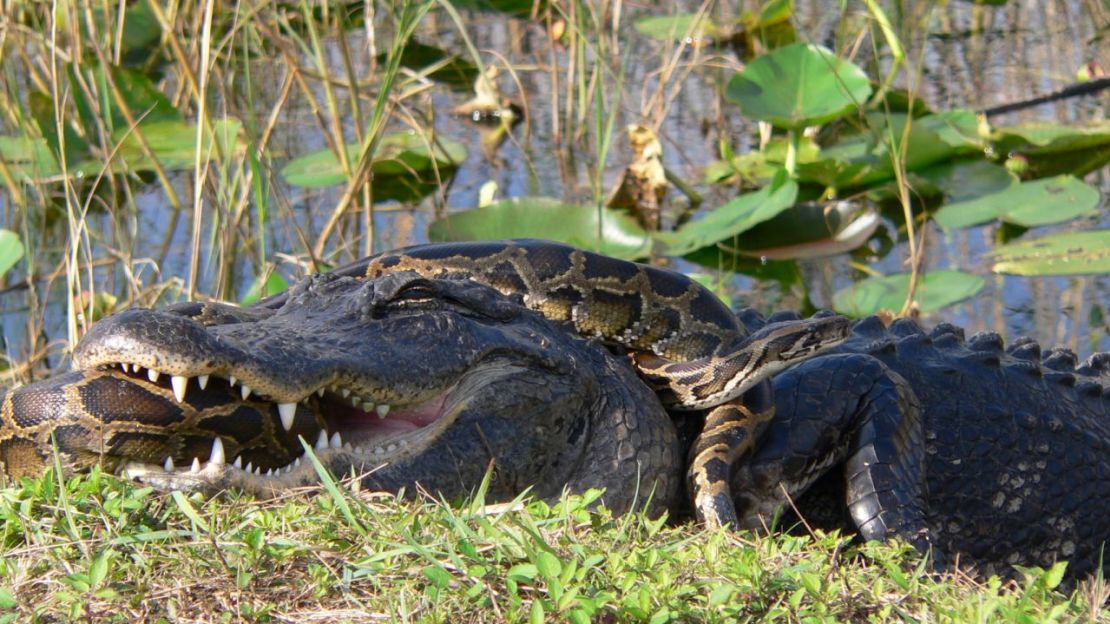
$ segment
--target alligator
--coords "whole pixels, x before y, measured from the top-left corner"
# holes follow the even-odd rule
[[[336,474],[358,476],[368,488],[412,493],[420,489],[451,498],[474,492],[489,474],[489,500],[509,499],[528,488],[543,499],[591,487],[607,488],[603,502],[615,511],[678,512],[689,500],[681,492],[690,454],[707,430],[703,411],[672,411],[678,392],[643,369],[661,365],[623,333],[581,331],[572,311],[544,310],[542,301],[511,294],[527,288],[421,269],[417,262],[398,271],[369,274],[366,261],[352,269],[306,278],[285,294],[248,308],[208,303],[124,312],[96,324],[75,351],[76,371],[7,393],[0,405],[0,461],[8,475],[33,474],[56,460],[75,470],[98,463],[160,488],[214,490],[236,488],[262,495],[316,482],[319,474],[305,452]],[[841,344],[776,373],[770,393],[750,386],[736,410],[771,399],[770,418],[739,441],[747,446],[728,470],[738,524],[752,528],[770,526],[786,500],[806,518],[848,523],[866,539],[901,537],[943,562],[948,555],[990,574],[1067,558],[1072,578],[1098,571],[1110,521],[1099,509],[1110,493],[1108,354],[1096,354],[1081,365],[1068,350],[1046,350],[1023,338],[1005,349],[997,333],[964,338],[961,330],[945,323],[928,333],[906,319],[886,327],[876,318],[862,319],[845,331],[839,317],[780,314],[766,319],[746,311],[737,316],[751,356],[774,335],[803,336],[820,326],[828,333],[816,345]],[[637,280],[641,269],[613,265]],[[484,249],[484,254],[513,247],[513,243]]]
[[[247,309],[218,303],[176,305],[161,311],[131,310],[97,323],[73,352],[78,375],[10,394],[2,415],[0,454],[10,473],[32,472],[48,462],[51,434],[62,451],[157,464],[168,472],[184,463],[199,470],[200,462],[235,468],[284,472],[297,467],[299,436],[318,447],[342,447],[343,434],[363,433],[371,412],[392,428],[400,421],[436,430],[386,440],[331,464],[331,468],[375,465],[392,457],[390,446],[420,447],[442,429],[461,384],[462,373],[485,361],[488,353],[514,352],[511,337],[474,338],[459,362],[428,355],[442,351],[458,323],[442,319],[440,329],[430,324],[444,301],[469,305],[500,323],[511,307],[475,286],[488,287],[580,335],[593,337],[628,353],[629,361],[668,409],[705,411],[704,423],[692,446],[687,477],[698,518],[712,525],[738,525],[727,484],[733,462],[752,445],[773,414],[769,377],[840,342],[847,336],[848,318],[832,316],[770,324],[750,335],[731,311],[703,287],[679,273],[615,259],[548,241],[520,240],[418,246],[367,258],[324,275],[312,276],[290,290]],[[161,379],[177,405],[119,418],[114,410],[130,410],[140,390],[112,391],[122,377],[101,374],[108,367],[155,384]],[[192,395],[207,388],[215,376],[244,401],[252,397],[267,403],[236,411],[231,404]],[[74,423],[48,415],[60,402],[69,407]],[[388,374],[382,367],[404,371],[404,379]],[[190,439],[167,441],[169,430]],[[266,461],[253,450],[264,448],[273,456]],[[396,364],[417,357],[407,371]],[[109,396],[115,403],[90,405]],[[523,470],[521,480],[536,476]]]

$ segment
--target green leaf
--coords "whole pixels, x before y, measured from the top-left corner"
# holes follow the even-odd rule
[[[538,573],[537,565],[528,563],[513,565],[506,573],[506,577],[515,581],[529,583],[533,581]]]
[[[676,231],[656,233],[656,238],[667,246],[667,253],[674,255],[683,255],[731,238],[777,215],[793,205],[797,196],[798,186],[793,180],[780,175],[775,183],[760,190],[742,195],[711,211],[703,218],[687,223]]]
[[[561,563],[557,557],[549,552],[545,551],[541,551],[536,558],[536,565],[539,572],[547,579],[556,579],[560,576],[562,569]]]
[[[645,257],[650,253],[650,237],[630,216],[623,212],[600,208],[567,204],[551,198],[534,197],[509,199],[484,207],[451,214],[429,225],[428,237],[432,242],[538,237],[570,244],[624,259],[635,259]]]
[[[243,306],[251,305],[261,299],[282,292],[288,288],[288,283],[280,274],[275,271],[270,270],[263,273],[256,277],[251,284],[246,294],[240,302]]]
[[[18,602],[15,598],[13,593],[10,588],[4,587],[0,587],[0,609],[13,609],[18,606]]]
[[[433,585],[439,588],[447,588],[451,581],[451,574],[442,567],[438,565],[426,565],[423,570],[424,576],[430,580]]]
[[[934,218],[941,226],[950,229],[966,227],[986,222],[996,218],[1027,227],[1064,222],[1096,211],[1100,198],[1097,190],[1071,175],[1062,175],[1056,177],[1024,182],[1008,187],[1004,190],[974,199],[945,205],[935,213]]]
[[[744,115],[788,129],[799,130],[805,127],[827,122],[845,115],[864,103],[872,92],[869,79],[859,67],[838,58],[831,51],[819,46],[799,43],[780,48],[756,59],[729,81],[725,98],[740,105]]]
[[[454,168],[466,158],[466,150],[460,143],[442,138],[430,142],[414,131],[385,135],[380,141],[371,170],[377,187],[380,177],[402,176],[415,178],[433,173],[433,163],[440,169]],[[346,182],[347,175],[335,154],[328,148],[294,159],[282,168],[281,174],[288,184],[307,188],[324,187]],[[346,144],[348,162],[353,166],[358,160],[361,146],[356,144]]]
[[[946,201],[950,203],[974,199],[1002,191],[1017,183],[1017,178],[1003,166],[985,160],[959,160],[945,162],[920,171],[912,175],[920,178],[938,192],[943,194]],[[920,188],[921,184],[915,181],[914,186],[919,192],[929,190]]]
[[[174,120],[141,123],[139,129],[154,158],[167,171],[191,170],[195,166],[197,148],[197,126]],[[200,145],[202,160],[220,160],[236,152],[241,123],[232,117],[213,122],[213,133],[205,132]],[[154,169],[154,162],[143,150],[136,132],[129,132],[125,130],[116,133],[114,137],[120,144],[116,154],[120,162],[113,161],[113,171],[149,171]]]
[[[1083,232],[1073,232],[1049,235],[1030,240],[1019,241],[998,247],[988,254],[994,258],[993,272],[1031,276],[1110,273],[1110,229]]]
[[[833,299],[833,307],[838,312],[856,317],[870,315],[882,310],[900,310],[906,298],[911,275],[907,272],[893,275],[867,278],[835,293]],[[985,284],[985,280],[978,276],[952,270],[941,270],[928,272],[919,278],[914,298],[919,310],[923,312],[931,312],[975,295]]]
[[[24,247],[17,233],[4,229],[0,229],[0,275],[4,274],[12,268],[24,255]]]
[[[715,40],[728,34],[704,14],[700,15],[692,13],[648,16],[636,20],[633,25],[634,30],[643,35],[662,41],[681,41],[685,38],[696,40],[708,39]]]
[[[734,244],[725,243],[721,245],[733,252],[762,259],[779,260],[826,257],[853,250],[868,241],[880,225],[881,219],[878,212],[867,202],[855,202],[844,200],[830,202],[806,202],[798,204],[767,221],[758,225],[738,236]]]
[[[61,170],[56,160],[53,152],[45,140],[25,137],[16,137],[0,136],[0,158],[16,180],[35,181],[57,175]]]

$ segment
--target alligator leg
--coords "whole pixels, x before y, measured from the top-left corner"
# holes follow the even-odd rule
[[[751,451],[755,442],[774,416],[775,408],[770,382],[765,380],[738,398],[713,408],[708,412],[704,425],[691,447],[687,477],[697,519],[706,525],[738,528],[740,524],[734,507],[729,484],[731,473],[738,460]]]
[[[817,357],[779,375],[774,381],[775,415],[754,454],[740,460],[731,482],[741,525],[752,529],[767,525],[789,497],[797,497],[829,469],[843,469],[848,512],[863,538],[880,541],[894,535],[905,538],[921,551],[929,551],[931,544],[924,513],[925,478],[924,467],[924,436],[920,405],[908,383],[876,359],[866,355],[851,354]]]

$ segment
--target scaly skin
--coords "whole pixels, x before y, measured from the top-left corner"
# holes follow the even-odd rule
[[[190,375],[184,366],[226,367],[251,380],[325,381],[392,407],[385,418],[352,407],[337,389],[298,405],[293,426],[285,432],[273,403],[254,391],[244,401],[240,388],[213,374],[202,391],[192,378],[184,403],[175,401],[168,374],[150,382],[145,370],[93,367],[7,393],[0,416],[0,460],[9,474],[33,474],[52,462],[50,435],[58,440],[64,465],[77,470],[97,462],[159,487],[207,491],[235,488],[264,495],[319,481],[314,468],[301,457],[301,438],[312,444],[324,437],[315,454],[335,475],[362,475],[365,488],[416,493],[420,487],[452,499],[474,491],[492,467],[489,500],[508,500],[530,487],[540,497],[555,498],[565,489],[608,488],[603,502],[621,512],[646,505],[650,494],[653,514],[673,506],[681,489],[681,463],[672,423],[652,392],[635,375],[627,363],[486,287],[465,281],[425,281],[410,296],[381,300],[378,295],[412,276],[392,276],[371,282],[319,275],[300,285],[290,296],[300,301],[297,314],[260,315],[231,308],[204,308],[206,326],[190,317],[202,308],[190,305],[159,311],[131,311],[99,324],[84,344],[84,357],[139,350],[164,371]],[[318,352],[304,347],[323,336],[343,336]],[[185,335],[202,358],[177,357]],[[343,329],[359,328],[353,339]],[[174,467],[164,470],[167,455]]]
[[[1014,574],[1013,565],[1049,567],[1056,560],[1069,560],[1068,576],[1076,579],[1097,571],[1102,547],[1110,538],[1110,354],[1096,354],[1081,365],[1067,349],[1044,351],[1030,339],[1018,339],[1006,350],[999,335],[985,332],[965,340],[962,329],[944,323],[927,334],[910,320],[898,320],[888,330],[875,317],[858,321],[844,345],[775,377],[776,416],[755,455],[741,462],[732,482],[737,508],[746,526],[760,527],[783,502],[783,485],[811,525],[840,527],[843,520],[870,540],[900,535],[923,549],[932,547],[939,559],[973,565],[985,573]],[[751,328],[758,328],[762,320],[749,311],[740,316]]]

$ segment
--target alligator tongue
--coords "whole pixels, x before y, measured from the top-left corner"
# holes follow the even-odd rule
[[[345,406],[332,408],[327,416],[329,430],[342,432],[345,438],[350,434],[360,435],[384,436],[409,432],[426,426],[438,420],[443,414],[447,396],[447,392],[427,402],[419,405],[394,407],[383,418],[375,411],[366,412],[358,408]]]

